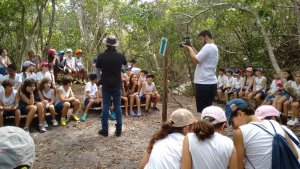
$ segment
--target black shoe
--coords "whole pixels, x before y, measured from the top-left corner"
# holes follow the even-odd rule
[[[115,134],[117,137],[120,137],[122,132],[122,129],[116,129]]]
[[[148,116],[149,114],[149,110],[147,110],[149,109],[145,110],[145,116]]]
[[[103,129],[99,130],[98,134],[99,134],[105,137],[108,137],[108,130],[104,130]]]

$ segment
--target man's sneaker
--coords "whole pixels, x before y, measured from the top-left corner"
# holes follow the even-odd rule
[[[61,119],[60,123],[62,127],[63,126],[66,126],[66,120],[65,119]]]
[[[81,121],[84,122],[86,121],[87,115],[88,114],[83,114],[81,118]]]
[[[50,127],[49,126],[46,120],[43,122],[44,127],[46,128]]]
[[[56,119],[53,119],[52,122],[53,126],[58,126],[58,123]]]
[[[115,134],[117,137],[121,136],[122,130],[123,129],[116,129]]]
[[[28,128],[24,127],[23,130],[28,134],[30,134],[30,132]]]
[[[287,125],[291,126],[295,126],[296,122],[296,121],[291,119],[291,121],[290,119],[287,123]]]
[[[133,110],[130,111],[130,116],[136,116]]]
[[[43,133],[47,131],[43,124],[39,124],[39,132]]]
[[[98,131],[98,135],[99,134],[105,137],[108,137],[108,130],[107,130],[102,129]]]
[[[110,120],[116,120],[116,116],[114,111],[112,111],[110,115]]]
[[[76,116],[78,115],[72,115],[72,118],[73,120],[78,122],[79,121],[81,120]]]
[[[149,114],[149,110],[147,110],[149,109],[145,110],[145,116],[148,116]]]
[[[141,111],[138,111],[137,113],[137,117],[140,117],[141,115]]]

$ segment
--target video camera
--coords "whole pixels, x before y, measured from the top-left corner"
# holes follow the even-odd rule
[[[181,49],[183,46],[184,45],[191,46],[190,37],[185,37],[181,43],[180,44]]]

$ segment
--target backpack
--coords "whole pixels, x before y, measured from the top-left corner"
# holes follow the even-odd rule
[[[274,126],[271,121],[269,121],[271,124],[275,132],[275,135],[271,133],[265,129],[260,126],[256,124],[250,123],[260,128],[266,132],[267,133],[273,136],[272,151],[272,169],[300,169],[300,165],[297,158],[295,156],[286,139],[281,135],[277,133]],[[253,168],[255,169],[255,168],[246,156],[247,159]]]

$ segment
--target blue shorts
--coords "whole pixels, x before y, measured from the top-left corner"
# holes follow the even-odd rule
[[[240,89],[241,88],[234,88],[234,92],[237,93],[239,93]]]
[[[19,110],[20,110],[22,115],[26,115],[26,107],[29,105],[21,104],[19,106]]]
[[[0,69],[0,74],[5,75],[7,75],[7,69],[3,67],[1,68]]]
[[[288,100],[290,97],[290,95],[284,92],[283,91],[280,95],[283,97],[286,97]]]
[[[146,96],[144,95],[143,94],[140,98],[141,103],[142,102],[145,102],[146,100]],[[150,99],[150,103],[153,99],[153,98],[151,95]]]
[[[275,96],[273,94],[272,96],[268,96],[263,100],[265,101],[272,102],[274,100]]]
[[[18,110],[18,109],[14,110],[8,111],[3,111],[3,115],[4,117],[7,116],[14,116],[15,115],[15,111]]]
[[[87,106],[90,101],[90,98],[86,98],[84,101],[84,105]],[[101,103],[96,104],[98,103],[94,103],[93,102],[92,107],[97,107],[101,106]]]
[[[247,87],[244,87],[242,90],[242,92],[245,92]],[[247,91],[252,92],[252,87]]]

